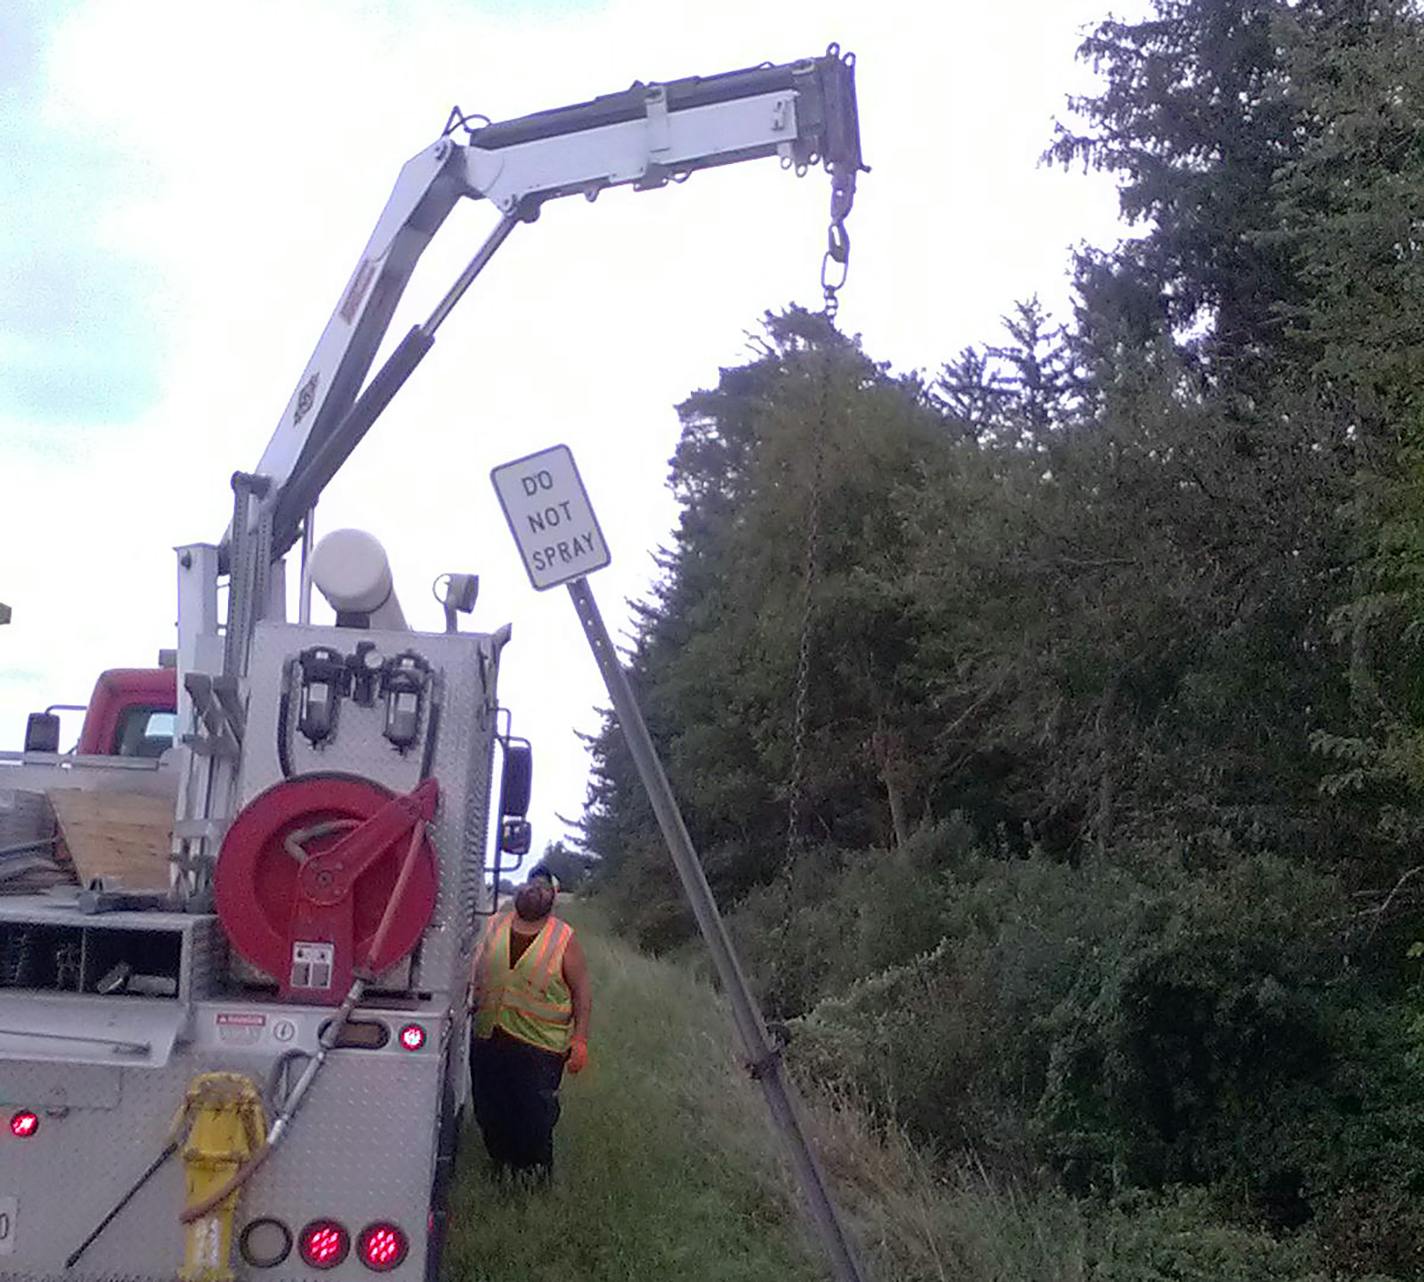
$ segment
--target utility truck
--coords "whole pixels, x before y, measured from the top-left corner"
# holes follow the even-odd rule
[[[406,164],[254,471],[233,475],[234,507],[221,540],[177,548],[178,626],[172,667],[105,675],[91,702],[78,752],[60,753],[54,709],[31,720],[25,751],[0,757],[0,815],[9,815],[4,848],[77,841],[48,813],[73,793],[144,794],[165,806],[156,885],[121,872],[29,894],[0,894],[0,1282],[204,1279],[434,1278],[438,1267],[453,1154],[467,1092],[467,978],[477,935],[502,873],[529,849],[530,746],[514,737],[496,688],[510,627],[486,634],[459,630],[478,588],[474,575],[446,576],[444,632],[408,629],[381,545],[364,531],[337,530],[315,541],[316,499],[433,342],[441,322],[505,239],[549,200],[625,185],[648,190],[711,167],[771,156],[798,173],[823,164],[832,177],[831,232],[821,280],[831,301],[849,248],[844,227],[861,164],[852,59],[833,46],[821,57],[632,88],[569,107],[495,123],[453,115],[442,136]],[[467,197],[492,201],[500,221],[435,310],[368,379],[382,337],[421,253],[457,201]],[[288,553],[299,566],[296,619],[286,619]],[[330,627],[310,621],[313,589],[336,611]]]

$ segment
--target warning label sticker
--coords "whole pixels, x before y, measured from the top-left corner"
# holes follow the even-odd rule
[[[335,948],[332,944],[302,941],[294,941],[292,949],[292,962],[290,986],[295,989],[328,989],[332,986]]]
[[[254,1044],[260,1040],[263,1035],[268,1018],[261,1013],[251,1012],[217,1012],[216,1017],[217,1034],[220,1041],[231,1044]]]

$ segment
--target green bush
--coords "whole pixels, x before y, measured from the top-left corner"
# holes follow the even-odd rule
[[[1320,1270],[1311,1241],[1303,1237],[1282,1241],[1258,1229],[1231,1225],[1218,1202],[1199,1190],[1176,1189],[1161,1195],[1131,1195],[1118,1198],[1097,1217],[1091,1234],[1087,1275],[1091,1282],[1326,1282],[1331,1276]],[[1391,1282],[1388,1278],[1377,1276],[1359,1282]]]
[[[1049,1061],[1043,1030],[1057,1006],[1121,927],[1122,906],[1132,886],[1125,874],[1109,868],[1078,870],[1041,858],[1007,861],[989,858],[966,847],[961,831],[951,827],[931,832],[879,865],[885,883],[877,888],[866,866],[849,902],[840,901],[841,935],[853,939],[861,977],[835,976],[820,988],[820,1001],[794,1024],[793,1050],[802,1063],[824,1076],[847,1081],[887,1106],[915,1136],[945,1150],[970,1147],[994,1164],[1026,1175],[1038,1165],[1027,1124],[1043,1092]]]
[[[1075,868],[1039,857],[1008,861],[975,854],[947,830],[891,855],[847,859],[814,897],[767,893],[739,924],[751,952],[779,967],[776,991],[796,997],[805,1013],[791,1021],[793,1059],[813,1076],[854,1086],[918,1139],[943,1152],[972,1150],[994,1171],[1025,1180],[1050,1172],[1071,1192],[1109,1200],[1129,1190],[1194,1186],[1216,1190],[1243,1228],[1261,1236],[1306,1233],[1313,1256],[1342,1277],[1369,1271],[1424,1278],[1424,1082],[1413,1060],[1412,1008],[1343,953],[1338,925],[1346,898],[1335,880],[1272,856],[1224,857],[1190,873],[1166,851],[1139,852],[1131,867],[1092,863]],[[1250,1276],[1251,1234],[1220,1239]],[[868,969],[853,979],[844,972],[850,955]],[[778,909],[791,929],[776,931]]]
[[[1082,1190],[1202,1182],[1250,1167],[1262,1185],[1291,1181],[1297,1155],[1282,1151],[1279,1139],[1285,1095],[1323,1088],[1331,1069],[1327,1006],[1348,987],[1342,960],[1327,925],[1340,895],[1335,884],[1279,860],[1259,857],[1236,862],[1209,876],[1163,878],[1134,892],[1123,926],[1093,968],[1084,970],[1047,1023],[1052,1049],[1048,1078],[1035,1118],[1045,1152],[1072,1187]]]

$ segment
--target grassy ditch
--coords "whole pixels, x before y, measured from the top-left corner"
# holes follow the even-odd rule
[[[444,1273],[453,1282],[589,1282],[671,1278],[736,1282],[773,1277],[791,1282],[819,1276],[800,1239],[796,1213],[762,1142],[758,1095],[732,1075],[723,1013],[710,990],[680,969],[641,956],[600,930],[591,911],[578,905],[568,914],[581,931],[596,989],[590,1066],[580,1077],[565,1080],[553,1186],[543,1192],[512,1187],[489,1176],[477,1130],[465,1136]]]
[[[716,994],[684,966],[643,956],[604,930],[593,908],[578,903],[568,912],[583,938],[596,986],[591,1064],[579,1078],[565,1080],[554,1185],[535,1192],[490,1178],[479,1136],[472,1130],[463,1144],[444,1274],[448,1282],[654,1282],[674,1278],[690,1282],[796,1282],[827,1277],[817,1245],[807,1237],[759,1092],[736,1065],[730,1021]],[[1321,1282],[1346,1275],[1317,1272],[1293,1245],[1221,1224],[1211,1207],[1185,1194],[1113,1207],[1075,1201],[1057,1193],[1003,1188],[972,1161],[933,1162],[851,1099],[819,1097],[806,1110],[815,1141],[875,1282]]]

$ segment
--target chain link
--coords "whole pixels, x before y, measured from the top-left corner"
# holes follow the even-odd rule
[[[852,208],[855,190],[855,173],[832,170],[831,210],[827,236],[827,248],[823,256],[820,277],[824,301],[823,313],[827,320],[834,320],[839,306],[838,292],[844,287],[848,276],[850,251],[850,240],[845,221]]]
[[[834,320],[839,306],[838,293],[847,281],[849,265],[849,238],[843,221],[832,219],[828,229],[828,246],[823,256],[820,276],[824,302],[823,313],[827,320]]]
[[[820,517],[828,407],[828,386],[830,379],[830,355],[826,354],[820,385],[808,501],[805,554],[803,569],[803,595],[795,685],[793,721],[792,766],[789,786],[786,861],[788,876],[799,835],[800,810],[804,783],[806,726],[808,709],[811,624],[814,608],[814,595],[819,559]],[[828,320],[833,314],[834,292],[828,294]]]
[[[789,786],[785,875],[789,875],[799,834],[802,794],[804,789],[806,728],[808,708],[811,625],[819,557],[820,515],[831,376],[831,350],[825,349],[819,385],[807,515],[805,556],[803,570],[803,595],[794,694],[791,778]],[[852,207],[855,190],[855,170],[832,170],[831,211],[820,276],[824,302],[822,315],[832,325],[839,308],[839,294],[849,275],[850,239],[844,222]]]

